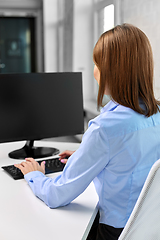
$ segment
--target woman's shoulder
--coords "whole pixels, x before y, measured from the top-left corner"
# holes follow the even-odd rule
[[[109,138],[110,137],[127,134],[127,133],[134,132],[141,129],[153,126],[153,119],[159,119],[159,125],[160,123],[160,113],[155,114],[155,116],[148,117],[144,116],[146,115],[140,114],[131,109],[121,105],[116,105],[118,106],[111,111],[109,110],[104,111],[97,117],[90,123],[92,123],[97,126],[99,126],[99,129],[106,132]]]

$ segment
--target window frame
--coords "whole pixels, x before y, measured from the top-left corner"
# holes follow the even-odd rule
[[[120,8],[120,4],[121,0],[93,0],[93,12],[94,30],[94,47],[97,41],[100,36],[99,37],[98,26],[98,12],[102,10],[107,6],[111,5],[112,3],[114,6],[114,26],[121,24]],[[93,93],[95,98],[97,98],[98,89],[98,85],[96,81],[94,79],[93,89]],[[108,96],[105,96],[104,99],[103,104],[105,104],[110,100]]]

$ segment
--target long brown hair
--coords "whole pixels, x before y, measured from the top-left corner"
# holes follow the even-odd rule
[[[93,55],[93,59],[98,68],[100,72],[99,92],[98,93],[97,103],[98,107],[102,106],[102,102],[106,86],[109,90],[112,99],[118,103],[125,106],[130,108],[139,113],[148,116],[148,117],[159,111],[160,102],[155,99],[153,89],[153,58],[152,49],[149,41],[146,35],[138,28],[132,25],[128,24],[122,24],[102,34],[99,39],[94,48]],[[146,107],[146,111],[140,107],[139,102],[141,98]]]

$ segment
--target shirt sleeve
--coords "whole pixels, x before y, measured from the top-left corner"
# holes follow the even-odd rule
[[[104,169],[107,164],[109,160],[109,149],[107,137],[104,129],[97,124],[93,122],[88,129],[84,135],[82,141],[78,150],[72,154],[72,155],[68,160],[66,165],[62,173],[58,177],[52,178],[47,177],[42,173],[38,171],[31,172],[25,175],[25,179],[28,183],[32,190],[35,195],[42,200],[51,208],[55,208],[69,204],[73,200],[84,191],[94,178]]]

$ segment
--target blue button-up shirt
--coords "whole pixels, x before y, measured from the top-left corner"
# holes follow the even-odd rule
[[[120,105],[111,100],[102,110],[100,115],[94,119],[90,121],[88,129],[85,133],[79,148],[69,159],[62,173],[58,177],[52,178],[47,177],[42,173],[38,171],[31,172],[25,175],[25,178],[35,195],[44,201],[49,207],[54,208],[68,204],[86,189],[93,179],[99,199],[100,222],[118,228],[124,227],[132,211],[143,185],[149,171],[154,162],[160,158],[160,113],[155,114],[148,118],[141,114],[139,114],[131,109]]]

